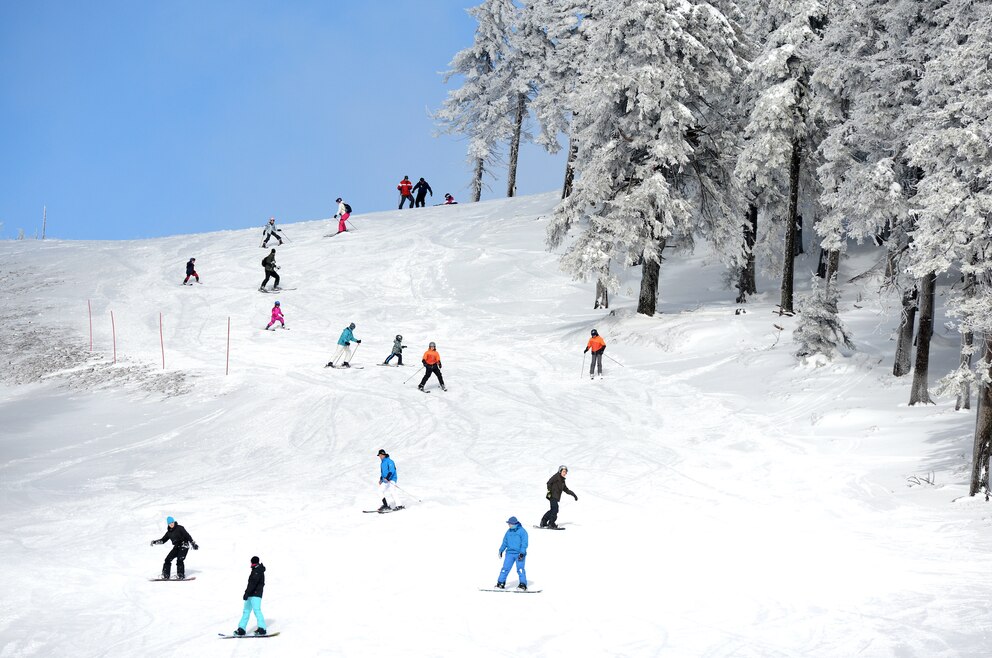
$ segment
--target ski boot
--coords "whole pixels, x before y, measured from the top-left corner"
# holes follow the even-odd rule
[[[505,582],[497,582],[495,586],[496,588],[501,589],[505,589]]]
[[[258,290],[261,292],[266,292],[265,288],[261,286],[260,286]]]
[[[349,368],[351,367],[349,363],[350,362],[343,362],[340,367]]]
[[[424,386],[422,385],[418,385],[418,390],[423,391],[424,391]]]
[[[244,628],[239,627],[233,634],[238,636],[242,636],[246,635],[246,632]]]
[[[254,635],[259,636],[264,636],[268,633],[267,632],[265,628],[258,628],[254,631]]]
[[[524,591],[528,590],[527,589],[527,585],[523,583],[519,583],[521,584],[518,584],[518,589]]]
[[[442,384],[440,387],[442,391],[447,391],[446,386]]]

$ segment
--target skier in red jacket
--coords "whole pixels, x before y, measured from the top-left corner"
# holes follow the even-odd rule
[[[412,193],[413,183],[409,180],[409,176],[404,176],[403,180],[398,184],[397,188],[400,192],[401,196],[400,200],[399,209],[402,209],[405,201],[409,200],[410,203],[409,208],[414,208],[415,201]]]

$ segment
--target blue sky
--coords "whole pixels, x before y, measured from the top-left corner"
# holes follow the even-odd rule
[[[277,1],[199,2],[183,0],[109,1],[0,0],[0,237],[40,233],[43,205],[48,209],[47,236],[71,239],[125,239],[261,225],[273,214],[280,223],[332,216],[336,196],[343,196],[358,213],[395,208],[401,176],[425,177],[435,191],[435,204],[446,191],[465,202],[470,175],[462,139],[437,136],[429,113],[440,106],[448,90],[441,76],[454,54],[472,42],[476,23],[463,10],[474,3],[466,0],[281,2]],[[522,151],[518,180],[519,195],[559,188],[565,160],[531,145]],[[483,199],[505,195],[505,167],[501,168]]]

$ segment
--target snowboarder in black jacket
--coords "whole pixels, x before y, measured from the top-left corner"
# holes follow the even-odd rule
[[[563,493],[570,494],[577,502],[577,495],[568,488],[565,482],[568,470],[565,465],[561,465],[557,473],[550,478],[547,483],[547,492],[546,497],[550,502],[550,510],[542,517],[540,525],[542,527],[557,528],[556,521],[559,508],[559,502]]]
[[[432,189],[422,176],[412,190],[416,194],[415,207],[425,207],[425,200],[428,193],[433,197]]]
[[[276,251],[273,247],[268,255],[261,262],[265,272],[265,277],[259,289],[260,291],[265,292],[265,286],[268,282],[270,278],[274,278],[273,290],[279,290],[279,284],[280,278],[276,270],[279,269],[275,262],[275,257]]]
[[[163,564],[162,579],[169,579],[171,572],[171,563],[174,558],[177,562],[177,578],[181,580],[185,578],[184,560],[191,545],[194,551],[199,549],[197,544],[183,526],[179,525],[171,515],[167,519],[168,527],[164,535],[159,540],[152,540],[150,545],[163,544],[170,540],[173,545]]]
[[[257,556],[251,556],[251,572],[243,598],[244,602],[243,615],[234,634],[242,636],[246,634],[246,628],[251,613],[254,613],[258,626],[255,632],[256,635],[266,635],[266,623],[261,610],[261,600],[265,583],[265,567]]]

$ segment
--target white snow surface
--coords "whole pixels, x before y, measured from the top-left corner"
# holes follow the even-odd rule
[[[877,293],[877,281],[845,284],[840,310],[858,350],[817,368],[792,357],[795,320],[774,315],[775,281],[738,316],[720,266],[706,251],[668,258],[662,269],[661,314],[636,316],[636,295],[614,295],[611,311],[592,310],[593,286],[567,280],[543,242],[555,194],[516,199],[354,216],[355,231],[328,239],[336,220],[288,224],[277,258],[286,292],[260,294],[261,228],[126,242],[13,241],[0,243],[0,281],[7,321],[0,389],[0,583],[0,656],[949,656],[988,656],[992,622],[990,505],[966,495],[974,417],[944,398],[933,406],[907,407],[910,379],[890,375],[899,300]],[[519,517],[531,535],[527,569],[533,595],[479,592],[497,580],[499,546],[510,514]],[[275,639],[218,640],[237,626],[252,554],[267,566],[263,611]],[[169,547],[148,545],[165,531],[165,516],[176,516],[201,546],[187,558],[188,583],[152,582]],[[395,458],[408,509],[391,515],[361,514],[378,506],[378,448]],[[564,533],[533,529],[546,509],[545,482],[562,463],[579,501],[564,496],[559,517]],[[418,393],[420,354],[436,340],[449,390]],[[325,369],[339,334],[352,321],[362,342],[350,371]],[[932,381],[955,366],[957,338],[938,318],[931,372]],[[581,349],[595,326],[608,342],[606,377],[590,381]],[[407,345],[404,368],[372,367],[384,359],[397,332]],[[280,299],[290,331],[263,331],[273,300]],[[867,268],[873,255],[856,252],[843,262],[843,281]],[[203,285],[179,286],[190,256],[195,256]],[[230,375],[224,375],[228,317],[231,324]],[[88,299],[92,307],[94,351],[89,351]],[[117,335],[117,364],[113,364],[110,311]],[[811,263],[802,259],[797,280],[803,286]],[[166,364],[160,353],[159,312]]]

